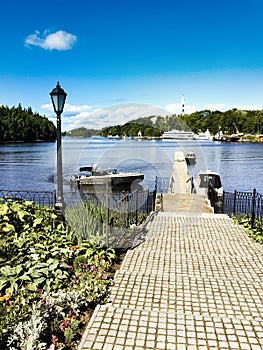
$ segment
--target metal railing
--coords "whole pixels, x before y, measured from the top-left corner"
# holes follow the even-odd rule
[[[255,188],[252,192],[246,192],[234,191],[234,193],[224,192],[223,203],[223,213],[237,215],[248,215],[251,219],[251,224],[253,227],[255,218],[259,218],[259,219],[263,220],[263,195],[258,193]]]
[[[170,177],[156,177],[155,188],[158,193],[167,193],[168,191],[170,181]]]
[[[65,207],[65,214],[64,218],[69,225],[83,236],[83,238],[88,238],[90,234],[95,235],[99,234],[100,236],[105,238],[105,243],[107,246],[122,247],[131,247],[138,232],[136,227],[144,221],[150,212],[154,211],[156,191],[144,190],[140,188],[130,193],[113,193],[110,188],[100,193],[92,193],[83,191],[69,192],[64,193]],[[56,200],[56,193],[55,192],[0,190],[0,200],[6,201],[23,203],[25,201],[32,201],[36,205],[46,207],[54,207]],[[133,230],[129,229],[133,226]],[[67,210],[69,214],[67,217]]]
[[[50,207],[54,206],[56,199],[56,195],[55,191],[31,191],[11,190],[0,190],[0,198],[2,198],[8,201],[21,202],[21,203],[25,201],[31,201],[40,206],[46,206]]]
[[[123,192],[121,193],[114,193],[110,191],[99,192],[93,193],[85,191],[84,190],[80,191],[64,193],[64,199],[67,207],[73,207],[79,204],[81,201],[94,204],[98,207],[105,208],[108,212],[108,216],[110,212],[114,212],[118,217],[118,222],[120,227],[127,227],[133,224],[138,225],[139,221],[139,214],[148,214],[154,210],[155,204],[156,191],[153,191],[137,189],[130,193]]]
[[[92,230],[105,239],[106,246],[126,248],[131,247],[134,243],[135,236],[138,234],[137,226],[141,224],[146,219],[150,212],[154,211],[155,203],[156,191],[151,192],[148,190],[137,189],[130,193],[113,193],[109,188],[102,192],[91,193],[83,190],[64,194],[64,198],[66,202],[65,218],[69,225],[81,234],[83,238],[88,238]]]

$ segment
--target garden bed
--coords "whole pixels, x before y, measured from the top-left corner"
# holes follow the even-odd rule
[[[115,272],[119,267],[126,251],[106,247],[100,233],[90,227],[91,233],[88,239],[83,239],[81,235],[59,220],[52,209],[35,207],[32,202],[16,203],[2,200],[0,207],[0,348],[16,350],[34,350],[75,349],[90,318],[96,305],[105,303]]]

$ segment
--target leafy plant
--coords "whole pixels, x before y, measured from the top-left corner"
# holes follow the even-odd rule
[[[89,240],[83,238],[79,232],[73,230],[67,225],[58,220],[53,210],[48,208],[37,208],[32,202],[16,203],[3,200],[0,204],[0,342],[0,348],[7,348],[14,350],[28,350],[54,348],[66,349],[68,343],[73,342],[81,325],[81,314],[88,308],[99,302],[104,302],[112,279],[111,266],[117,257],[114,250],[105,246],[95,233],[93,237],[90,231]]]
[[[257,242],[261,244],[263,244],[263,219],[261,218],[256,218],[254,221],[253,225],[252,227],[251,217],[250,217],[247,215],[243,216],[238,216],[234,217],[234,221],[238,224],[240,224],[244,226],[245,227],[247,232],[252,239]]]

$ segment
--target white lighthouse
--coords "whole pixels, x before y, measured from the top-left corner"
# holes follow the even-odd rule
[[[185,104],[184,95],[182,95],[181,102],[181,114],[184,115],[185,111]]]

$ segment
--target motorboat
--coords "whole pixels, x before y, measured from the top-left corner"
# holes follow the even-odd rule
[[[72,175],[70,178],[70,183],[72,188],[76,188],[85,190],[103,188],[108,185],[114,190],[130,190],[131,187],[139,183],[144,180],[144,175],[140,173],[132,173],[118,172],[117,169],[113,169],[107,168],[108,169],[99,168],[96,164],[91,166],[81,167],[78,175]]]
[[[240,140],[241,136],[238,134],[234,134],[236,133],[229,135],[223,135],[222,133],[218,133],[213,137],[213,141],[230,142],[236,142]]]
[[[194,152],[190,152],[185,154],[185,158],[187,165],[194,165],[196,162],[196,156]]]
[[[223,201],[223,197],[224,193],[221,181],[220,176],[217,172],[214,172],[209,169],[208,169],[204,171],[200,171],[195,179],[193,179],[192,188],[192,192],[195,193],[202,195],[207,195],[207,196],[210,201],[211,205],[214,209],[215,213],[223,212],[222,211]]]

